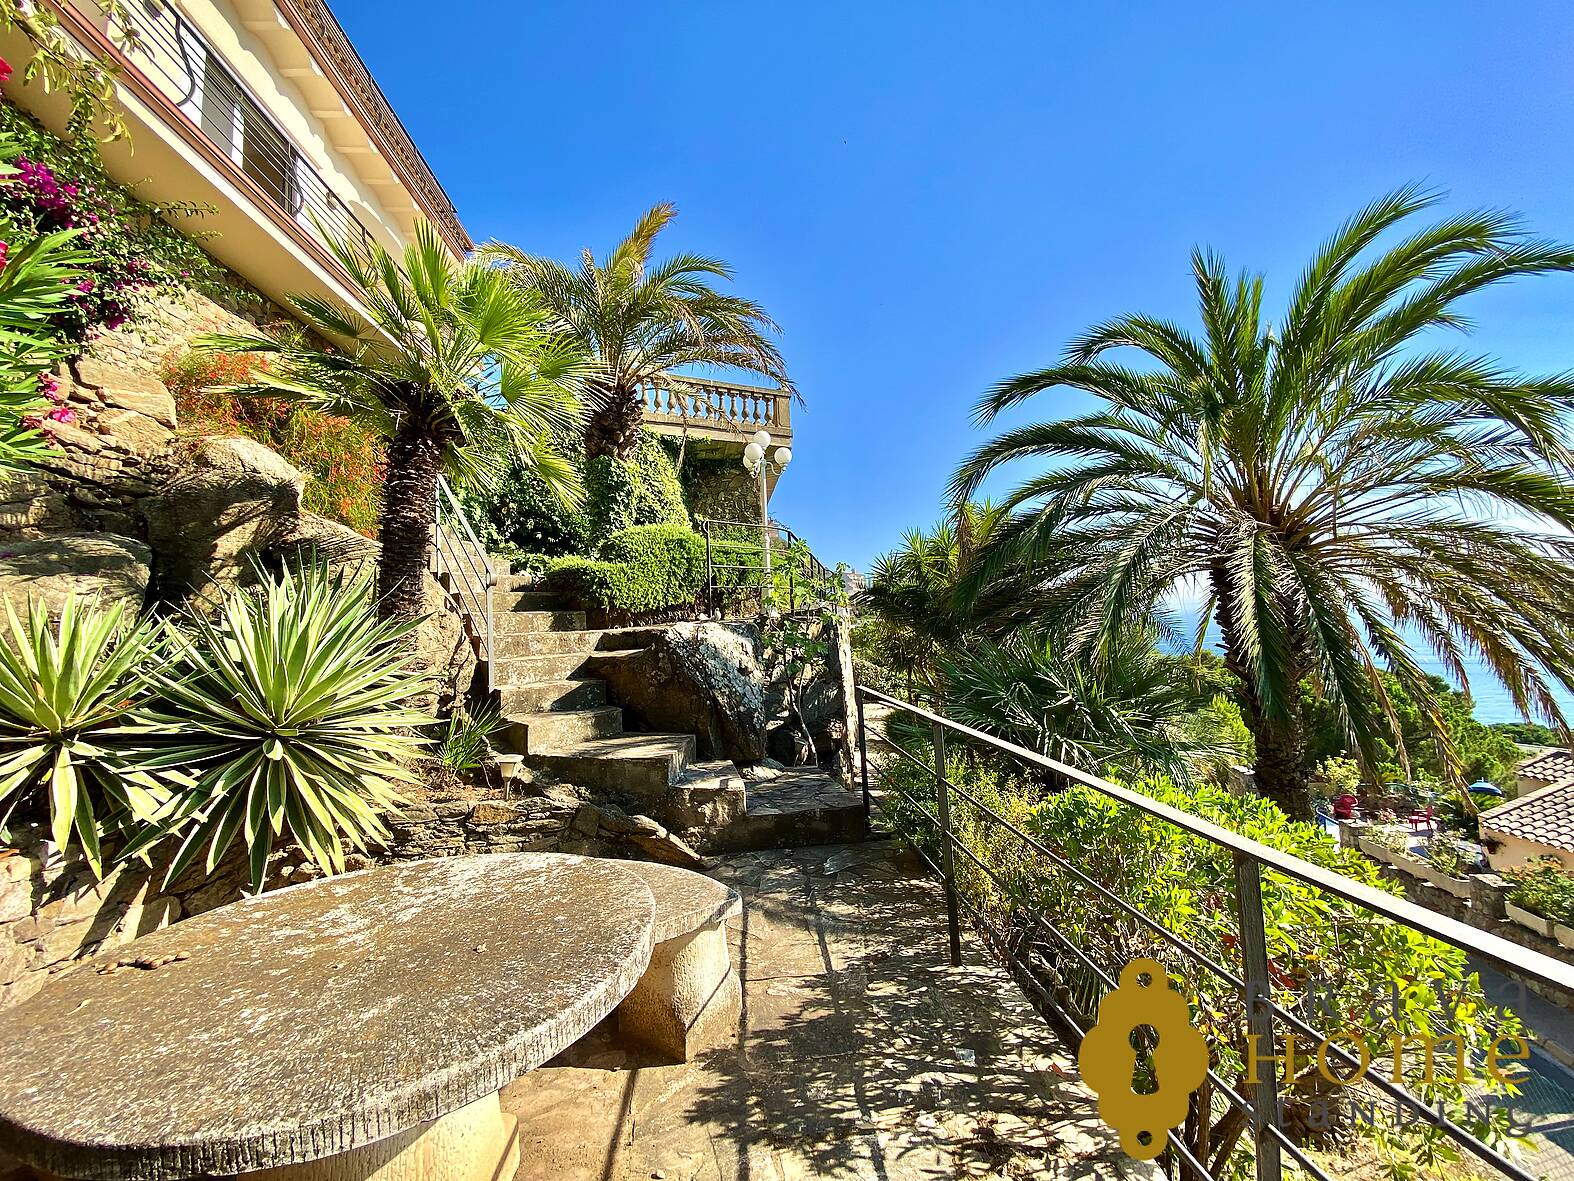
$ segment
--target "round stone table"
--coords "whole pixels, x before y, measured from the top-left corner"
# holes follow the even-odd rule
[[[650,889],[622,862],[554,855],[499,854],[404,863],[343,875],[255,897],[193,918],[102,955],[0,1016],[0,1147],[54,1175],[83,1179],[168,1178],[255,1173],[270,1178],[507,1179],[518,1157],[512,1121],[498,1107],[497,1091],[573,1043],[616,1007],[644,972],[651,957],[654,908]],[[167,956],[185,956],[152,969],[104,967],[133,959],[155,963]]]

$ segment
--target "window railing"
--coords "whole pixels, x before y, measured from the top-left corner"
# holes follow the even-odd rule
[[[791,434],[791,395],[774,389],[686,377],[651,379],[641,384],[639,394],[645,421],[653,424],[690,427],[737,434],[741,439],[762,428],[784,437]]]
[[[279,210],[325,244],[347,242],[365,248],[373,236],[238,77],[234,69],[209,44],[195,26],[169,0],[137,0],[118,6],[112,19],[84,0],[65,0],[83,16],[106,30],[128,61],[166,95],[237,168],[254,183]]]
[[[1041,858],[1107,909],[1240,997],[1247,1036],[1256,1038],[1268,1069],[1239,1091],[1211,1068],[1207,1075],[1214,1096],[1246,1117],[1258,1181],[1280,1181],[1291,1166],[1320,1181],[1334,1181],[1289,1133],[1275,1073],[1278,1041],[1288,1033],[1323,1051],[1340,1070],[1361,1068],[1364,1083],[1412,1119],[1436,1129],[1481,1164],[1516,1181],[1537,1181],[1534,1175],[1472,1133],[1397,1078],[1387,1077],[1317,1028],[1307,1018],[1273,999],[1278,982],[1268,952],[1262,886],[1265,873],[1290,878],[1516,974],[1566,991],[1574,989],[1574,967],[1253,840],[1138,793],[914,705],[861,686],[856,691],[859,754],[865,813],[901,805],[904,816],[915,817],[938,845],[938,862],[907,834],[917,853],[943,883],[951,962],[959,966],[961,909],[969,906],[987,926],[988,919],[959,886],[960,877],[988,883],[1006,898],[1035,940],[1095,980],[1100,991],[1116,989],[1119,966],[1100,962],[1062,930],[1064,914],[1045,915],[972,846],[958,837],[959,817],[1028,858]],[[1227,851],[1233,867],[1236,969],[1198,948],[1188,936],[1135,907],[950,778],[946,752],[948,738],[999,755],[1060,782],[1079,785]],[[869,750],[873,740],[915,767],[934,790],[934,808],[881,776],[871,784]],[[870,740],[866,706],[888,707],[929,728],[929,760],[880,733]],[[1213,1180],[1217,1174],[1172,1134],[1167,1141],[1182,1176]],[[1039,999],[1080,1038],[1085,1030],[1049,990],[1034,984],[1031,966],[1016,960]]]

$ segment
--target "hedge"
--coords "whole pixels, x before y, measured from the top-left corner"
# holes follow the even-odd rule
[[[704,581],[704,539],[687,528],[674,525],[643,525],[624,529],[612,535],[601,547],[599,558],[561,557],[549,563],[543,585],[568,597],[578,607],[632,614],[644,614],[695,603]]]

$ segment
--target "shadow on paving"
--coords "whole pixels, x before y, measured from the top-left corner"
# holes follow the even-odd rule
[[[504,1093],[504,1107],[521,1116],[522,1178],[790,1181],[797,1177],[864,1178],[886,1181],[944,1177],[1121,1178],[1157,1175],[1120,1154],[1062,1049],[1004,971],[987,961],[975,939],[965,938],[966,962],[959,970],[947,966],[941,891],[891,845],[881,844],[748,854],[726,860],[714,874],[744,895],[745,911],[733,924],[731,947],[745,989],[737,1041],[686,1065],[659,1064],[620,1044],[606,1024],[551,1066],[517,1082]]]

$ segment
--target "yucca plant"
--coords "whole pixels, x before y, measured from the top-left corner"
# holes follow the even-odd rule
[[[436,758],[439,764],[448,771],[461,774],[475,770],[486,763],[490,748],[490,738],[508,725],[496,703],[488,703],[473,709],[463,704],[455,707],[448,718],[437,747]]]
[[[125,607],[67,598],[57,620],[36,600],[24,618],[6,601],[6,634],[0,642],[0,838],[5,837],[13,815],[34,812],[48,815],[52,839],[63,851],[75,841],[96,875],[103,875],[105,839],[159,824],[175,804],[171,786],[182,778],[173,764],[160,773],[146,767],[146,733],[137,715],[152,690],[149,669],[161,659],[160,642],[151,622],[127,620]]]
[[[173,831],[181,838],[167,877],[173,882],[203,853],[211,873],[239,834],[249,851],[251,889],[260,891],[273,841],[288,833],[325,873],[343,872],[346,842],[359,851],[387,840],[382,814],[404,802],[396,785],[416,781],[410,766],[425,744],[415,731],[433,719],[401,703],[429,688],[430,678],[412,671],[413,655],[403,643],[417,621],[376,619],[367,578],[350,581],[324,567],[309,567],[266,583],[254,593],[232,592],[212,619],[193,616],[167,627],[173,660],[156,675],[159,701],[148,717],[164,732],[155,766],[188,768],[195,781],[164,831],[144,837],[146,845]]]

